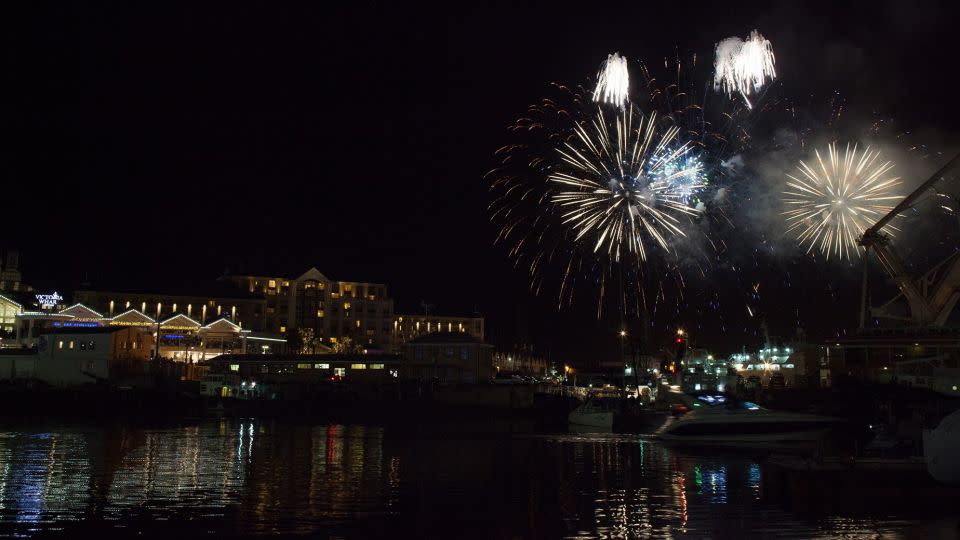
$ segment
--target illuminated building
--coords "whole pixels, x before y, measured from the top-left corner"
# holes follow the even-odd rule
[[[13,336],[16,320],[16,316],[21,313],[23,309],[21,304],[0,294],[0,338],[8,338]]]
[[[51,332],[95,328],[126,328],[135,329],[142,335],[140,339],[151,356],[158,351],[161,358],[177,361],[192,363],[224,354],[238,353],[277,354],[286,352],[286,339],[245,329],[223,316],[205,324],[180,313],[159,321],[137,309],[129,309],[112,317],[106,316],[82,304],[76,304],[58,312],[21,312],[16,315],[16,347],[39,348],[44,335]]]
[[[393,300],[388,297],[386,284],[330,280],[315,268],[311,268],[297,277],[259,274],[231,274],[222,278],[247,293],[261,295],[265,298],[263,330],[286,334],[297,328],[311,328],[322,343],[333,344],[348,337],[356,344],[363,347],[377,346],[390,349],[392,342]]]
[[[869,381],[876,383],[894,383],[927,389],[951,396],[960,396],[960,332],[951,328],[880,328],[864,330],[855,335],[829,341],[825,344],[821,360],[821,386],[830,386],[844,378]]]
[[[150,358],[149,335],[136,328],[99,326],[87,328],[57,328],[46,329],[40,334],[35,348],[15,350],[6,349],[6,354],[0,355],[0,379],[37,379],[55,386],[67,386],[84,384],[108,379],[124,373],[143,373],[143,362]]]
[[[460,333],[465,333],[481,341],[485,339],[484,318],[478,315],[470,317],[434,315],[423,315],[405,314],[395,316],[393,323],[393,345],[399,351],[404,344],[420,336],[437,332]]]
[[[493,363],[495,370],[499,373],[514,373],[541,377],[547,374],[548,365],[545,359],[534,354],[531,347],[523,346],[508,352],[496,352],[493,356]]]
[[[403,349],[404,360],[401,367],[401,378],[428,381],[436,380],[441,383],[478,383],[489,382],[494,377],[493,346],[465,332],[440,332],[421,336],[404,344]]]
[[[33,291],[33,288],[22,282],[22,275],[19,268],[19,253],[13,249],[5,253],[5,257],[0,262],[0,291],[11,292],[22,292],[27,293]]]
[[[107,317],[112,317],[135,308],[155,319],[165,319],[178,314],[182,314],[198,321],[203,325],[225,316],[241,327],[256,331],[264,331],[264,298],[221,284],[215,284],[202,291],[195,292],[179,291],[166,293],[156,292],[141,292],[85,289],[75,291],[74,300],[102,313]]]

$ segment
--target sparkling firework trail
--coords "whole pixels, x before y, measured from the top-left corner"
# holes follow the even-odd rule
[[[615,122],[609,126],[602,110],[587,124],[582,122],[575,127],[575,137],[559,150],[562,162],[547,178],[559,186],[551,201],[559,207],[562,223],[573,227],[575,242],[589,237],[593,253],[604,251],[613,261],[619,261],[624,253],[634,254],[646,261],[645,234],[665,250],[671,251],[671,237],[685,236],[678,215],[697,213],[684,202],[700,187],[701,164],[691,154],[691,144],[677,142],[678,127],[674,126],[661,130],[656,127],[656,113],[648,118],[634,111],[631,106],[617,114]]]
[[[827,147],[827,160],[823,159],[819,151],[815,151],[817,163],[811,166],[801,160],[797,175],[788,174],[787,189],[784,194],[784,203],[787,209],[783,214],[788,224],[787,233],[795,235],[801,247],[807,245],[807,254],[817,247],[828,259],[832,254],[842,258],[852,258],[853,254],[860,255],[856,240],[864,231],[889,212],[902,197],[893,192],[900,183],[900,178],[890,175],[894,163],[879,159],[879,152],[867,147],[860,153],[856,144],[851,148],[850,144],[841,152],[833,142]],[[888,225],[884,231],[897,228]]]
[[[768,82],[776,79],[775,60],[771,42],[762,36],[758,31],[754,30],[745,42],[738,37],[730,37],[718,42],[715,51],[715,60],[714,89],[723,91],[730,97],[738,93],[743,97],[749,109],[753,107],[747,96],[759,90]]]
[[[608,56],[599,74],[596,87],[593,93],[593,101],[608,103],[622,108],[626,106],[629,98],[629,73],[627,67],[627,59],[616,52]]]

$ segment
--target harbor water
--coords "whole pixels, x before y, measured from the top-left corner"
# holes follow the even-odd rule
[[[90,535],[120,537],[184,534],[213,536],[300,533],[339,538],[665,538],[676,537],[747,538],[956,538],[958,516],[926,511],[907,502],[878,514],[862,507],[810,509],[765,491],[763,463],[752,456],[672,449],[647,436],[557,432],[538,428],[535,422],[498,419],[397,421],[387,424],[245,418],[209,418],[162,424],[119,422],[8,426],[0,429],[0,533],[5,536]]]

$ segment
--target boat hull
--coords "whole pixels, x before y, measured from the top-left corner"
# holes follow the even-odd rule
[[[582,412],[575,410],[569,414],[568,418],[569,424],[579,426],[602,428],[608,429],[612,429],[614,420],[614,412]]]

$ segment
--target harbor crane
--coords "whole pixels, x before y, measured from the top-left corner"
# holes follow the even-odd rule
[[[942,328],[960,298],[960,252],[955,251],[917,279],[909,272],[905,263],[892,245],[890,236],[881,231],[893,219],[919,202],[939,184],[954,167],[960,164],[960,154],[958,154],[903,200],[886,215],[863,233],[857,242],[865,248],[860,320],[860,329],[864,330],[868,315],[876,317],[905,321],[918,328]],[[884,270],[900,290],[897,296],[881,306],[868,309],[867,288],[867,267],[866,260],[872,248]],[[909,310],[909,318],[890,311],[901,299],[905,300]]]

